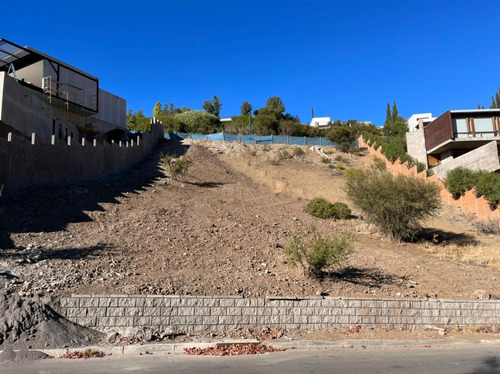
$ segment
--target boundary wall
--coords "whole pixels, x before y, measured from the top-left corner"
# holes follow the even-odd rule
[[[100,295],[74,295],[68,298],[61,298],[54,307],[60,314],[70,320],[87,327],[102,331],[111,330],[122,330],[129,327],[147,328],[160,331],[170,328],[174,331],[224,331],[236,327],[278,327],[294,329],[318,329],[359,325],[369,327],[390,327],[408,329],[422,329],[429,325],[442,327],[453,326],[465,327],[482,326],[496,329],[500,320],[500,301],[409,300],[385,299],[334,298],[324,297],[251,299],[234,296],[219,297],[203,296],[162,296]]]
[[[151,124],[151,131],[138,135],[136,139],[125,142],[110,143],[104,142],[86,142],[84,138],[81,143],[73,142],[69,136],[67,142],[56,139],[53,135],[51,145],[37,137],[36,133],[32,133],[31,141],[23,136],[13,133],[8,133],[7,139],[0,137],[0,186],[3,186],[3,192],[7,193],[25,190],[33,187],[56,183],[88,181],[98,180],[127,170],[144,159],[157,144],[158,140],[163,137],[163,127],[160,122],[155,122]]]
[[[405,163],[401,163],[400,160],[396,160],[396,162],[392,163],[381,153],[382,147],[380,147],[376,150],[367,144],[361,136],[358,140],[359,148],[367,148],[370,154],[381,159],[386,163],[387,169],[394,174],[410,175],[419,178],[435,182],[440,186],[440,196],[441,200],[461,209],[466,213],[475,215],[480,221],[484,221],[500,219],[500,209],[491,209],[488,202],[482,197],[476,197],[474,192],[472,190],[466,191],[466,193],[458,199],[454,199],[452,195],[447,190],[443,181],[439,180],[436,175],[428,177],[425,170],[419,173],[416,166],[410,167]]]

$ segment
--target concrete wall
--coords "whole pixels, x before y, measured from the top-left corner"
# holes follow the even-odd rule
[[[448,158],[448,161],[444,162],[440,165],[433,168],[435,174],[437,175],[438,179],[444,179],[448,171],[461,166],[467,167],[468,169],[475,170],[480,170],[493,171],[500,170],[500,166],[497,142],[492,140],[490,143],[470,151],[463,155],[452,159]]]
[[[4,186],[3,193],[20,191],[34,187],[54,183],[98,180],[126,170],[144,159],[156,145],[159,138],[163,137],[163,126],[159,123],[152,125],[152,132],[142,134],[139,145],[135,142],[119,144],[110,144],[106,142],[93,144],[87,141],[84,145],[74,142],[70,145],[57,139],[54,144],[46,143],[35,135],[35,140],[34,144],[24,137],[13,134],[8,135],[11,139],[0,138],[0,186]]]
[[[38,137],[48,142],[51,142],[53,120],[56,120],[56,135],[60,124],[63,130],[63,137],[68,129],[68,135],[72,132],[76,136],[79,132],[76,126],[67,120],[58,112],[34,94],[28,89],[22,86],[4,72],[0,72],[0,91],[2,96],[0,114],[0,120],[8,125],[13,127],[27,137],[31,137],[31,133],[36,133]]]
[[[163,331],[168,327],[175,331],[222,331],[237,327],[254,327],[265,326],[298,329],[316,329],[357,325],[373,327],[390,327],[410,329],[421,329],[428,325],[439,326],[457,326],[461,327],[482,326],[497,328],[500,321],[500,301],[409,300],[305,297],[307,298],[282,298],[250,299],[238,297],[180,296],[79,295],[68,298],[61,298],[56,308],[66,318],[82,325],[100,330],[121,330],[128,327],[144,327]]]
[[[94,129],[105,132],[113,129],[117,127],[125,129],[126,127],[126,100],[104,90],[100,89],[99,92],[99,112],[95,117],[104,123],[100,122]],[[102,124],[107,124],[107,126]]]
[[[408,150],[408,154],[423,163],[427,166],[427,156],[425,144],[424,128],[414,129],[413,132],[407,132],[406,135],[407,146]]]

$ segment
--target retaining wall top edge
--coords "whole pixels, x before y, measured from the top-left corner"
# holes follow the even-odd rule
[[[259,300],[267,300],[271,301],[286,300],[290,301],[313,300],[337,300],[360,301],[387,301],[410,302],[451,303],[458,303],[469,302],[489,304],[500,304],[500,300],[459,299],[413,299],[369,298],[356,298],[321,296],[288,296],[290,297],[267,296],[263,298],[245,298],[241,296],[204,296],[182,295],[139,295],[117,294],[73,294],[69,297],[61,297],[64,298],[94,298],[98,297],[103,298],[156,298],[185,299],[236,299]]]

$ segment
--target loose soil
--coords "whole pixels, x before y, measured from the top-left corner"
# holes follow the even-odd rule
[[[118,294],[239,295],[246,297],[325,295],[347,297],[432,298],[468,299],[477,297],[489,298],[499,294],[500,271],[485,256],[465,261],[457,253],[487,248],[491,258],[500,258],[498,237],[479,235],[469,218],[449,207],[444,207],[440,216],[428,222],[424,237],[420,243],[394,243],[382,237],[363,220],[359,211],[353,210],[354,218],[347,221],[323,220],[309,216],[302,209],[309,199],[320,196],[332,201],[346,201],[342,168],[349,167],[371,168],[372,159],[367,154],[348,154],[345,161],[334,161],[339,155],[334,149],[325,149],[333,163],[325,164],[316,149],[304,147],[305,155],[279,161],[280,150],[294,151],[292,146],[245,146],[241,144],[203,141],[177,142],[161,142],[158,149],[143,163],[126,174],[103,183],[57,186],[1,198],[0,203],[4,209],[0,216],[0,287],[6,291],[28,296],[39,294]],[[291,268],[282,252],[294,232],[305,232],[313,223],[322,234],[336,234],[350,229],[357,233],[356,251],[342,269],[334,269],[319,280],[306,278],[300,268]],[[186,153],[194,162],[187,177],[177,180],[170,178],[160,161],[162,152],[179,155]]]

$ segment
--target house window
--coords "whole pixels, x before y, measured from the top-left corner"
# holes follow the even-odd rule
[[[477,137],[494,137],[495,135],[493,127],[492,119],[490,118],[474,118],[473,121],[476,134]]]
[[[452,121],[453,131],[455,135],[455,138],[469,138],[470,128],[468,121],[464,118],[454,118]]]

